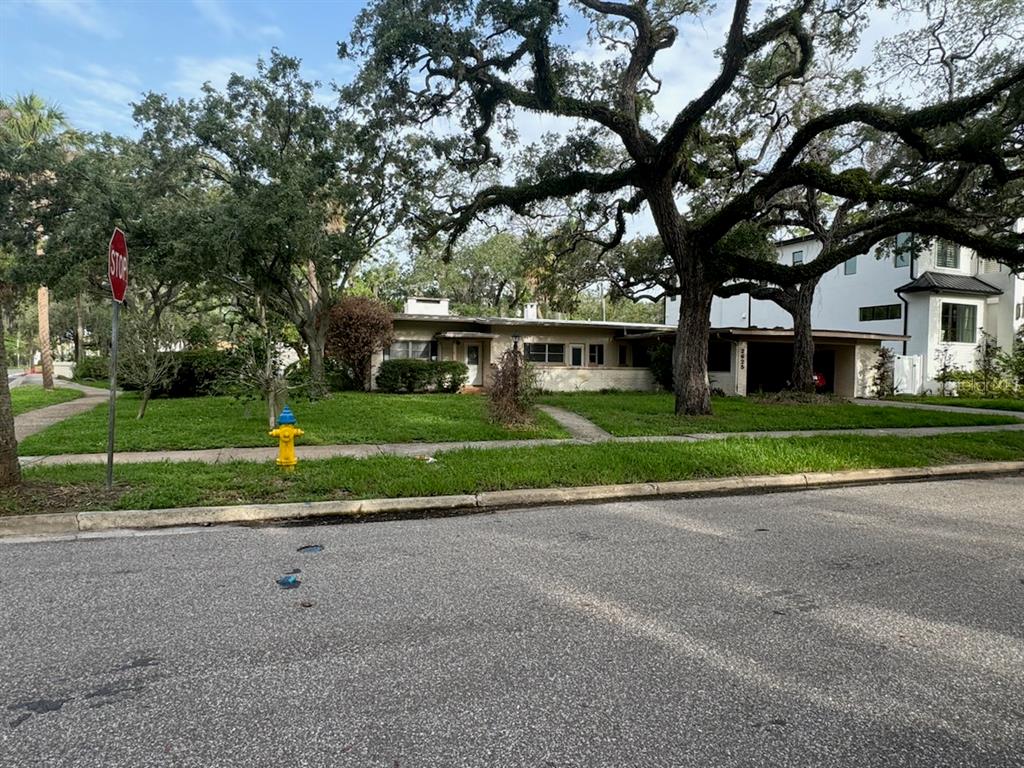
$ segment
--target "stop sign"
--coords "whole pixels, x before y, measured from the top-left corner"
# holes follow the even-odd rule
[[[108,274],[114,301],[123,302],[127,286],[128,255],[125,235],[119,228],[115,228],[109,244],[108,261]]]

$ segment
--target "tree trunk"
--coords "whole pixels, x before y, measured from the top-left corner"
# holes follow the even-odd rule
[[[815,348],[811,320],[811,311],[816,281],[799,286],[793,304],[788,308],[792,316],[794,337],[791,379],[791,389],[800,392],[814,393],[816,388],[814,378],[814,356]]]
[[[75,344],[75,359],[76,365],[81,364],[84,359],[84,323],[82,309],[82,297],[80,293],[76,297],[76,321]]]
[[[54,372],[50,340],[49,315],[49,295],[47,286],[40,286],[37,293],[39,340],[41,355],[43,386],[45,390],[52,390],[54,386],[53,380]]]
[[[673,377],[676,415],[708,415],[712,414],[707,364],[711,306],[715,289],[720,284],[707,276],[701,259],[688,239],[674,197],[672,180],[667,177],[646,190],[651,212],[665,249],[673,258],[679,283],[679,318],[673,355]]]
[[[137,413],[137,420],[142,420],[145,415],[147,407],[152,395],[153,388],[151,384],[147,384],[142,391],[140,404]]]
[[[309,362],[309,394],[312,399],[318,399],[326,395],[328,390],[326,380],[324,362],[324,352],[326,341],[327,322],[321,322],[319,317],[307,317],[299,328],[300,335],[305,343]]]
[[[13,411],[9,386],[7,376],[7,365],[4,334],[4,325],[0,321],[0,488],[11,487],[19,484],[21,480],[20,467],[17,452],[17,444],[15,433]]]
[[[708,415],[712,413],[707,363],[710,328],[711,307],[715,286],[694,276],[683,280],[680,287],[679,318],[673,355],[673,375],[676,415]]]
[[[321,339],[318,343],[315,339],[308,341],[309,369],[309,394],[312,399],[318,399],[327,394],[328,390],[326,380],[324,364],[324,343]]]
[[[272,381],[268,386],[266,394],[266,398],[268,422],[268,430],[273,430],[276,425],[277,414],[276,401],[276,387]]]

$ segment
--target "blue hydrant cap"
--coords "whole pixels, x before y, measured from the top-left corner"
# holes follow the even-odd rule
[[[289,406],[286,405],[280,414],[277,421],[278,425],[293,424],[297,423],[296,417],[294,415]]]

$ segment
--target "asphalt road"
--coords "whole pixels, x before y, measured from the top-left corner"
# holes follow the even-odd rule
[[[1024,766],[1024,480],[1017,478],[892,486],[719,499],[605,504],[448,519],[353,525],[252,529],[228,528],[0,545],[0,762],[3,766],[665,766]],[[298,568],[299,588],[282,590],[275,580]],[[303,544],[322,544],[319,554],[297,553]]]

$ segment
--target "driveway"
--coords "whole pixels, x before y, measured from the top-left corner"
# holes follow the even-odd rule
[[[883,486],[733,498],[578,506],[449,519],[338,526],[193,529],[94,538],[1,543],[0,764],[7,766],[718,766],[1024,766],[1024,480],[1010,479]],[[296,569],[297,589],[281,589],[275,581]],[[295,551],[307,543],[324,547],[318,554]]]

